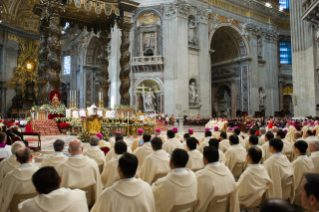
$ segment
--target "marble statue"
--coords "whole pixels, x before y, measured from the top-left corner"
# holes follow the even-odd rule
[[[260,106],[264,106],[264,100],[266,96],[266,94],[263,94],[261,88],[259,91],[259,104]]]
[[[220,101],[221,102],[227,102],[231,99],[230,98],[226,90],[224,90],[223,100],[222,98]]]
[[[257,56],[261,56],[261,40],[260,38],[257,42]]]
[[[195,103],[196,98],[196,94],[198,96],[197,94],[196,87],[194,82],[192,82],[189,86],[189,102],[191,103]]]
[[[218,14],[216,14],[212,19],[211,23],[210,24],[210,31],[216,28],[221,22],[222,21],[218,18]]]
[[[145,110],[149,111],[153,111],[155,110],[155,106],[156,106],[154,93],[151,90],[151,88],[149,88],[149,91],[145,93]]]
[[[195,21],[196,20],[190,19],[189,22],[188,37],[188,41],[189,43],[193,43],[196,44],[197,42],[196,34],[197,24]]]
[[[247,23],[239,23],[239,24],[241,31],[241,35],[243,36],[247,36],[248,34],[247,29],[246,31],[247,27]]]
[[[54,108],[59,107],[60,103],[59,99],[56,93],[52,99],[52,107]]]

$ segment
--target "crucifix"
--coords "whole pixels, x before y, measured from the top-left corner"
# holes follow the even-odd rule
[[[145,106],[145,88],[148,88],[144,86],[144,85],[143,83],[141,87],[137,87],[138,89],[142,89],[143,101],[144,111],[146,107]]]

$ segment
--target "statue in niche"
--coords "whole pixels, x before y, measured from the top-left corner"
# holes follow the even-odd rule
[[[219,101],[222,103],[227,103],[230,99],[230,98],[227,91],[225,90],[224,89],[224,94],[222,99]]]
[[[262,46],[261,45],[261,39],[260,37],[258,41],[257,39],[257,56],[260,57],[262,56],[261,53],[262,55],[261,50]]]
[[[196,97],[197,96],[198,96],[196,87],[194,82],[192,82],[189,86],[189,102],[191,103],[195,103]]]
[[[60,103],[59,99],[56,93],[52,99],[52,107],[55,108],[59,107]]]
[[[259,92],[259,104],[260,106],[264,106],[264,99],[266,98],[266,94],[264,94],[262,93],[262,89],[260,89]]]
[[[218,14],[216,14],[212,19],[212,21],[210,25],[210,31],[216,28],[221,22],[222,21],[218,18]]]
[[[196,22],[194,17],[190,17],[189,20],[188,38],[188,42],[192,44],[197,45],[197,38],[196,35],[197,37],[196,33],[197,27],[197,22]]]
[[[143,18],[140,22],[140,25],[145,25],[154,24],[155,20],[156,22],[155,18],[155,14],[153,13],[148,13],[150,14],[145,14],[144,13]]]
[[[247,29],[246,31],[247,27],[247,23],[239,23],[239,24],[241,31],[241,35],[246,37],[248,34]]]
[[[149,88],[149,91],[145,93],[145,110],[148,111],[153,111],[155,110],[155,106],[156,106],[154,93],[151,90],[151,88]]]

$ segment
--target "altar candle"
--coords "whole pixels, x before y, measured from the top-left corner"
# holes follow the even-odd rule
[[[70,99],[72,99],[72,91],[70,89]]]
[[[129,112],[127,112],[128,116],[128,125],[129,123]]]
[[[76,99],[76,90],[74,90],[74,99]]]

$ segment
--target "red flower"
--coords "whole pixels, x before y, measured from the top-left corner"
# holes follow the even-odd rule
[[[70,126],[70,124],[68,123],[60,123],[59,125],[61,126],[59,127],[63,129],[64,128],[69,128]]]

